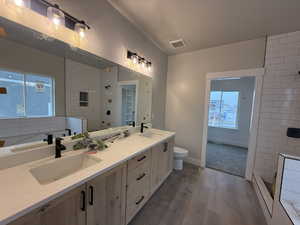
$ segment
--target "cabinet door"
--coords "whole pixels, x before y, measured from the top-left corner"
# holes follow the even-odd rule
[[[153,192],[156,188],[160,182],[160,168],[159,168],[161,164],[160,161],[161,161],[160,154],[162,146],[160,144],[155,146],[152,149],[152,157],[151,174],[151,192]]]
[[[168,173],[172,170],[173,166],[173,147],[174,143],[173,139],[171,139],[161,144],[155,145],[152,149],[152,162],[151,183],[151,191],[154,191],[157,187],[159,185],[162,183],[163,179],[165,179]]]
[[[85,200],[85,185],[83,185],[54,200],[22,217],[11,223],[8,225],[69,225],[85,225],[86,218],[85,205],[86,205]]]
[[[170,173],[173,169],[173,165],[174,149],[174,138],[172,138],[168,140],[168,147],[167,145],[168,149],[167,153],[168,157],[167,162],[166,174]]]
[[[37,209],[22,217],[8,224],[11,225],[41,225],[41,209]]]
[[[88,199],[87,221],[87,225],[125,225],[125,205],[126,183],[126,165],[122,165],[98,177],[87,183]]]
[[[86,225],[86,196],[85,185],[81,185],[81,186],[67,193],[63,196],[47,204],[42,208],[41,219],[41,225],[80,225]]]

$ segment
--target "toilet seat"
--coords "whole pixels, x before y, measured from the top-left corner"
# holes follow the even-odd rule
[[[174,147],[174,153],[175,157],[186,157],[188,155],[188,151],[185,149],[178,147]]]

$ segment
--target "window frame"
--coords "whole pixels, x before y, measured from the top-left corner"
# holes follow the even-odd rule
[[[215,126],[209,125],[209,108],[208,111],[208,127],[211,128],[225,129],[234,130],[239,130],[240,128],[240,97],[240,90],[212,90],[208,93],[210,93],[209,99],[209,103],[210,105],[211,97],[211,92],[221,92],[221,96],[223,96],[223,93],[226,92],[238,92],[237,110],[236,123],[236,127],[233,128],[229,127]],[[221,104],[220,106],[220,112],[221,110]],[[222,97],[221,98],[222,100]]]
[[[55,102],[56,98],[55,89],[55,79],[54,77],[50,75],[40,74],[28,72],[23,72],[19,70],[9,69],[8,69],[4,67],[0,67],[0,71],[10,72],[14,73],[18,73],[23,76],[23,94],[24,112],[24,116],[8,117],[0,117],[0,120],[11,119],[21,119],[40,118],[47,118],[56,117],[56,106]],[[26,109],[27,109],[26,104],[27,101],[26,100],[27,93],[26,86],[26,77],[27,75],[38,76],[47,78],[51,79],[52,90],[52,115],[50,116],[27,116]]]

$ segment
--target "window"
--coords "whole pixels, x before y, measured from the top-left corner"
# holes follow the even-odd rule
[[[37,117],[54,116],[54,106],[53,91],[54,83],[53,79],[48,77],[28,74],[24,74],[0,70],[0,88],[5,89],[5,93],[0,95],[0,101],[1,105],[0,110],[0,118],[8,118],[31,117]]]
[[[80,96],[79,97],[80,101],[79,103],[80,107],[88,107],[88,92],[80,92]]]
[[[239,92],[237,91],[211,91],[210,95],[209,110],[209,126],[222,128],[237,129],[238,127],[238,112]]]

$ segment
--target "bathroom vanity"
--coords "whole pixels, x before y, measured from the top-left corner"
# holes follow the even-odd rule
[[[128,224],[172,171],[173,161],[174,133],[155,129],[151,129],[151,135],[144,136],[138,132],[128,137],[115,142],[107,149],[92,155],[83,150],[64,152],[61,159],[46,158],[6,169],[0,171],[1,187],[0,198],[5,204],[0,205],[0,224],[21,225],[85,225],[124,225]],[[88,157],[94,158],[93,163],[85,161]],[[61,174],[53,175],[54,171],[61,171]],[[43,173],[42,169],[48,169],[48,173]],[[69,170],[68,175],[64,169]],[[56,170],[52,169],[54,164]]]

